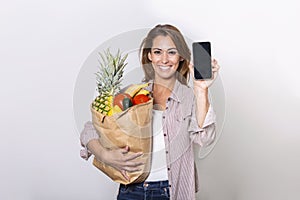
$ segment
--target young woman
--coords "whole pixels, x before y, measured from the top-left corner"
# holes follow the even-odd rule
[[[219,67],[216,60],[212,61],[213,78],[209,81],[201,80],[193,80],[193,89],[187,85],[189,76],[193,78],[193,67],[190,63],[191,53],[182,35],[178,29],[171,25],[157,25],[151,30],[143,41],[140,48],[142,65],[145,75],[144,81],[149,82],[149,89],[154,100],[153,113],[153,153],[150,173],[145,182],[136,184],[120,185],[119,192],[117,200],[139,200],[144,199],[161,200],[165,199],[180,200],[193,200],[198,189],[198,179],[194,159],[194,154],[192,144],[195,143],[203,147],[212,143],[215,138],[215,114],[209,102],[208,95],[208,88],[216,78]],[[119,170],[126,178],[126,172],[133,172],[139,170],[139,166],[144,164],[138,161],[139,153],[127,155],[130,147],[108,151],[102,147],[98,140],[98,135],[93,127],[92,123],[88,122],[81,134],[81,142],[97,159]]]

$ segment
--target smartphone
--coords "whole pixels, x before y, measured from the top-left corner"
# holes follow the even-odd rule
[[[193,42],[192,44],[193,52],[194,72],[194,78],[198,80],[200,80],[211,79],[212,77],[211,55],[211,43],[207,41],[208,42]]]

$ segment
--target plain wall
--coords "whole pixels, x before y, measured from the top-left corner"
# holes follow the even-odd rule
[[[73,94],[78,74],[89,55],[102,43],[121,33],[138,29],[150,28],[159,23],[171,23],[178,27],[184,35],[193,40],[209,39],[214,45],[213,53],[221,65],[219,80],[224,88],[224,99],[213,99],[215,105],[224,104],[226,113],[218,128],[219,139],[213,150],[203,159],[197,160],[201,185],[201,190],[197,195],[197,199],[214,200],[266,200],[295,200],[300,198],[299,184],[300,178],[300,130],[299,125],[300,101],[299,56],[300,32],[297,20],[300,18],[298,2],[289,0],[279,2],[269,1],[198,1],[140,1],[136,0],[124,1],[95,1],[64,0],[58,1],[13,0],[5,2],[1,0],[0,13],[0,82],[1,100],[0,109],[1,129],[0,150],[1,154],[0,181],[0,199],[22,200],[83,199],[114,199],[118,186],[92,166],[91,162],[82,160],[79,156],[80,145],[79,141],[80,125],[75,123],[73,105]]]

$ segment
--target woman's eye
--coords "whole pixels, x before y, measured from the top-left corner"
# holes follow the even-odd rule
[[[177,53],[177,51],[169,51],[168,54],[171,55],[176,55]]]
[[[157,50],[156,50],[152,52],[155,54],[158,55],[162,54],[161,53],[161,51]]]

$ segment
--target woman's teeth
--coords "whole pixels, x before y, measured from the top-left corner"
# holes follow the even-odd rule
[[[160,66],[158,67],[162,70],[167,70],[171,68],[167,66],[166,66]]]

